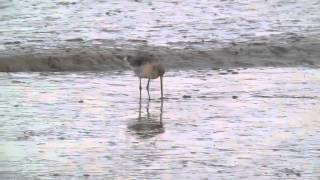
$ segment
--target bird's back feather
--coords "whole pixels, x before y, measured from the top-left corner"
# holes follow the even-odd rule
[[[159,62],[158,58],[152,54],[146,53],[139,53],[138,55],[134,56],[128,56],[127,59],[128,63],[129,61],[130,66],[134,67],[132,68],[143,66],[144,64],[151,63]]]
[[[163,76],[164,72],[164,68],[160,63],[159,59],[154,55],[149,53],[141,52],[135,56],[127,56],[126,59],[129,64],[135,73],[138,77],[143,78],[154,79],[160,76]]]

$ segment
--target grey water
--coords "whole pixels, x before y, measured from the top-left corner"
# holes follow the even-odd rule
[[[139,97],[138,78],[134,77],[131,71],[86,72],[3,73],[0,74],[1,91],[0,98],[0,179],[164,179],[316,179],[320,178],[320,143],[319,108],[320,74],[318,69],[304,68],[250,68],[248,69],[168,71],[164,79],[164,100],[160,101],[159,80],[151,80],[151,102],[144,88],[140,102]]]
[[[193,0],[173,1],[161,0],[157,1],[147,0],[136,1],[132,0],[111,1],[101,0],[97,1],[87,0],[62,0],[58,1],[28,0],[19,1],[15,0],[6,1],[2,0],[0,4],[0,52],[4,53],[10,50],[32,52],[42,50],[53,50],[59,48],[68,48],[76,46],[87,47],[96,44],[107,47],[128,46],[135,44],[144,44],[177,48],[183,48],[191,45],[203,49],[223,46],[227,43],[249,41],[256,38],[277,35],[284,37],[297,36],[306,36],[319,39],[320,21],[320,0],[249,0],[239,1],[235,0],[227,1],[223,0],[213,1],[205,0],[197,1]]]

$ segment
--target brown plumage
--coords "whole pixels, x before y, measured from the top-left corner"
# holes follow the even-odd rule
[[[146,87],[148,94],[149,100],[151,99],[149,91],[149,88],[150,80],[153,79],[160,77],[161,93],[161,98],[163,98],[163,78],[165,71],[165,69],[163,65],[162,65],[157,57],[151,54],[147,53],[141,53],[136,56],[126,56],[126,58],[125,58],[133,69],[135,73],[139,78],[140,86],[139,84],[140,96],[141,99],[141,89],[142,91],[141,80],[143,78],[148,79],[147,87]]]

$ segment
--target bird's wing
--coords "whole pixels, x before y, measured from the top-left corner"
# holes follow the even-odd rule
[[[141,53],[136,56],[127,56],[126,61],[127,59],[127,62],[131,65],[129,66],[135,67],[139,67],[145,64],[150,63],[158,62],[159,61],[157,57],[156,58],[153,54]]]

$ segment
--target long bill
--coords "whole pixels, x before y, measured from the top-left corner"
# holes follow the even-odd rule
[[[163,76],[160,76],[160,80],[161,90],[161,99],[163,99]]]
[[[139,97],[141,101],[142,95],[142,91],[141,78],[139,78],[139,89],[140,97]]]

